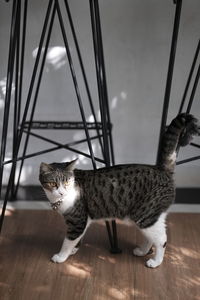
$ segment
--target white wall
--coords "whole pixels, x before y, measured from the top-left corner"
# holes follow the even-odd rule
[[[116,163],[129,163],[134,162],[155,164],[157,148],[169,55],[175,8],[172,0],[99,0],[101,15],[109,98],[113,129]],[[63,43],[58,24],[56,20],[50,44],[50,48],[45,68],[36,111],[35,119],[46,120],[81,120],[67,60],[63,48]],[[183,5],[173,82],[169,114],[169,121],[177,114],[196,46],[199,38],[200,20],[199,16],[200,8],[200,0],[183,0]],[[92,45],[89,12],[89,1],[73,0],[69,1],[81,48],[93,98],[97,109],[97,94]],[[47,1],[31,1],[29,6],[25,63],[25,72],[23,90],[23,104],[26,97],[35,58]],[[2,125],[9,33],[11,8],[12,0],[8,3],[1,1],[0,7],[0,121]],[[41,161],[51,162],[70,160],[76,156],[72,153],[62,150],[27,160],[22,175],[22,184],[38,184],[38,168]],[[200,186],[200,164],[198,160],[176,167],[176,181],[178,186]],[[84,132],[59,132],[43,132],[43,133],[65,143],[84,136]],[[50,145],[31,137],[28,153],[44,149]],[[75,49],[70,37],[70,48],[74,59],[81,91],[85,103],[85,92],[78,67]],[[200,90],[198,86],[192,111],[195,115],[200,117],[200,107],[199,102]],[[180,158],[186,158],[192,156],[199,155],[199,150],[189,147],[180,153]],[[8,137],[7,158],[11,156],[11,147],[12,125],[10,125]],[[78,167],[90,168],[92,163],[80,156],[81,162]],[[88,120],[91,114],[86,106],[86,112]],[[87,147],[83,145],[80,149],[87,151]],[[69,28],[67,21],[65,28]],[[195,142],[200,142],[198,137]],[[11,114],[13,110],[12,103]]]

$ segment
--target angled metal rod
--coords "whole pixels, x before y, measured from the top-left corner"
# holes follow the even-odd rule
[[[179,115],[182,112],[185,102],[188,91],[190,84],[193,74],[196,64],[197,59],[199,54],[200,48],[200,41],[199,39],[198,43],[195,53],[191,68],[189,74],[188,78],[184,92],[181,103],[179,111]]]
[[[12,153],[13,159],[13,164],[14,164],[13,168],[14,168],[12,181],[11,194],[13,197],[14,193],[15,176],[16,168],[16,162],[14,162],[14,158],[15,146],[17,142],[19,119],[19,110],[18,112],[19,104],[19,63],[20,43],[20,29],[21,9],[21,0],[18,0],[17,3],[17,20],[16,27],[17,33],[15,55],[15,86],[14,105],[14,111],[13,130],[13,146],[12,144],[13,149]]]
[[[165,92],[163,108],[162,115],[160,131],[158,148],[157,157],[157,164],[158,164],[160,160],[161,150],[162,138],[165,131],[167,119],[169,103],[170,99],[171,89],[173,74],[175,60],[177,44],[179,30],[180,18],[181,16],[182,0],[177,0],[176,7],[174,22],[173,32],[171,44],[170,56],[169,61],[167,78]]]
[[[43,140],[47,142],[51,143],[55,145],[62,145],[62,144],[56,142],[56,141],[43,136],[35,133],[34,132],[30,132],[29,134],[35,137]],[[71,142],[63,145],[63,146],[72,146],[79,145],[79,144],[87,142],[87,141],[86,137],[85,139],[83,139],[76,141]],[[92,140],[99,138],[99,136],[97,135],[89,138]],[[28,131],[24,130],[24,133],[28,133]],[[102,135],[101,136],[102,138]]]
[[[190,143],[190,145],[196,147],[196,148],[200,148],[200,145],[199,145],[195,143]]]
[[[96,19],[97,33],[97,38],[99,50],[99,55],[100,63],[102,67],[102,85],[104,97],[103,97],[105,109],[105,112],[107,121],[106,125],[111,123],[110,112],[109,107],[108,94],[107,85],[106,74],[104,58],[104,54],[102,38],[101,22],[99,9],[99,5],[98,0],[94,2]],[[113,144],[112,133],[111,128],[107,128],[108,136],[109,134],[110,152],[112,164],[113,166],[115,163],[114,153]]]
[[[17,158],[21,141],[23,133],[23,127],[26,120],[27,115],[30,103],[33,87],[39,62],[40,57],[42,49],[43,42],[50,13],[52,5],[52,0],[50,0],[48,5],[47,12],[46,14],[44,23],[41,37],[38,50],[31,80],[30,86],[26,103],[22,120],[22,124],[20,129],[19,132],[17,143],[16,143],[14,160],[17,161]],[[3,205],[2,213],[0,223],[0,231],[1,231],[3,223],[6,208],[12,183],[12,181],[14,170],[14,165],[12,164],[11,170],[8,183],[5,197]],[[14,33],[16,30],[15,21],[14,23]],[[12,43],[10,43],[10,47],[13,49]],[[4,137],[7,136],[7,131],[5,135],[4,133]],[[2,177],[2,174],[0,174],[0,177]],[[10,96],[9,98],[8,97],[10,103]],[[11,66],[13,69],[13,64]],[[12,79],[11,81],[11,86],[12,84]],[[16,41],[16,38],[13,40]],[[11,74],[14,71],[12,70]],[[6,113],[9,113],[9,109],[8,112]],[[12,2],[15,3],[15,2],[16,1]],[[8,120],[8,115],[7,118]]]
[[[19,62],[20,44],[20,25],[21,7],[21,0],[18,0],[17,3],[17,15],[18,15],[16,27],[17,33],[16,45],[15,58],[16,56],[15,63],[15,87],[14,106],[14,112],[13,131],[13,148],[14,148],[16,143],[17,137],[18,128],[19,122],[18,124],[19,118],[18,104],[19,100]],[[13,152],[14,154],[14,149]]]
[[[17,56],[19,58],[20,56],[20,64],[19,83],[19,91],[17,105],[17,135],[18,137],[20,120],[21,110],[22,91],[23,84],[23,80],[24,62],[25,46],[26,32],[27,14],[28,4],[28,0],[25,0],[24,3],[23,17],[22,30],[21,50],[21,57],[20,54],[20,50]],[[15,178],[13,182],[12,193],[12,197],[15,198],[16,198],[17,191],[19,183],[20,175],[18,175],[18,178],[16,188],[15,185]],[[20,47],[20,30],[19,32],[19,49]]]
[[[80,111],[83,123],[84,123],[84,127],[86,136],[88,141],[88,146],[92,162],[93,168],[96,169],[96,164],[93,151],[89,133],[86,120],[82,102],[81,97],[80,91],[79,89],[77,80],[73,63],[70,51],[67,37],[66,33],[62,16],[59,3],[58,0],[55,0],[58,17],[60,25],[63,38],[65,46],[68,59],[71,73],[73,81],[76,94]]]
[[[91,158],[92,157],[88,154],[85,154],[84,152],[77,150],[71,147],[72,146],[74,146],[84,142],[88,142],[87,138],[85,139],[80,140],[65,144],[62,144],[48,138],[37,134],[32,132],[29,132],[29,134],[35,137],[50,143],[58,146],[62,148],[64,148],[68,150],[76,152],[78,154],[84,155],[85,156],[89,158]],[[96,157],[94,157],[96,161],[103,163],[105,163],[105,161]],[[93,136],[95,137],[90,137],[90,140],[93,140],[99,137],[97,136]],[[25,133],[28,133],[28,131],[24,130]]]
[[[95,59],[96,72],[99,101],[101,120],[103,128],[102,132],[103,132],[104,153],[104,158],[106,162],[106,166],[110,166],[110,159],[109,146],[107,132],[106,128],[107,122],[107,117],[105,113],[106,112],[103,112],[104,108],[103,103],[104,96],[103,83],[103,77],[102,79],[103,74],[101,60],[100,48],[97,24],[96,17],[95,7],[93,1],[90,1],[90,7],[91,21],[93,38],[93,42]]]
[[[18,9],[17,2],[13,0],[12,17],[11,21],[10,38],[9,55],[8,60],[8,64],[6,82],[6,86],[5,105],[4,112],[3,125],[2,134],[1,145],[0,166],[1,167],[5,157],[6,144],[7,138],[7,134],[9,118],[10,105],[12,89],[13,75],[14,71],[15,51],[16,47],[17,31],[17,15]]]
[[[22,26],[22,34],[21,49],[20,66],[19,83],[19,91],[18,108],[18,124],[20,123],[21,107],[22,91],[23,83],[24,65],[24,61],[25,47],[26,33],[27,15],[28,4],[28,0],[25,0],[24,3],[23,23]]]
[[[1,194],[3,175],[4,166],[3,163],[5,158],[6,144],[7,140],[7,136],[9,117],[10,106],[12,87],[13,76],[14,68],[15,50],[16,46],[17,30],[17,2],[13,0],[12,15],[11,23],[10,38],[9,52],[8,63],[7,76],[6,87],[5,104],[3,122],[2,136],[1,143],[0,165],[0,196],[1,198]],[[0,233],[2,228],[6,207],[8,201],[4,201],[0,220]]]
[[[84,152],[78,150],[69,146],[68,145],[70,144],[65,144],[65,145],[55,142],[51,140],[48,141],[47,139],[41,136],[37,136],[42,140],[47,141],[53,144],[58,145],[58,146],[47,149],[40,151],[29,154],[28,155],[15,158],[15,162],[21,161],[24,159],[32,158],[33,157],[57,150],[61,149],[65,149],[73,152],[84,156],[91,159],[91,156],[88,154]],[[99,158],[95,157],[95,160],[101,163],[104,163],[105,165],[105,161]],[[4,164],[5,165],[13,163],[13,160],[7,160],[9,161],[5,161]],[[29,133],[34,136],[36,135],[31,132]],[[87,143],[87,140],[86,141]]]
[[[200,156],[196,156],[191,158],[190,158],[180,161],[179,161],[175,164],[178,165],[186,163],[192,161],[199,160],[200,158]]]
[[[186,113],[190,113],[190,112],[194,98],[197,86],[199,81],[200,73],[200,63],[199,65],[195,79],[191,94],[188,105],[186,111]]]
[[[94,107],[91,95],[87,78],[83,62],[79,46],[72,18],[71,13],[68,2],[68,0],[63,1],[65,2],[66,9],[69,20],[70,25],[74,41],[81,69],[83,77],[89,102],[91,111],[94,118],[94,122],[97,124],[98,123]],[[103,155],[103,146],[101,138],[99,138],[99,142]],[[100,134],[98,127],[97,128],[97,135],[101,135]]]
[[[25,123],[29,108],[32,94],[33,88],[35,81],[36,76],[40,58],[42,50],[42,48],[45,36],[46,30],[48,23],[49,18],[52,6],[52,1],[54,0],[49,0],[48,6],[45,18],[41,36],[38,49],[34,66],[29,89],[26,103],[24,111],[20,129],[19,132],[18,139],[16,147],[16,156],[18,153],[19,149],[23,132],[24,125]]]
[[[102,131],[103,135],[104,149],[104,157],[106,162],[106,166],[110,166],[110,161],[109,144],[108,140],[107,121],[107,117],[105,113],[105,108],[103,99],[104,97],[103,85],[102,76],[103,73],[102,68],[100,56],[100,49],[98,37],[99,37],[98,32],[96,20],[96,16],[94,2],[93,0],[90,0],[90,12],[92,29],[93,41],[94,50],[95,58],[96,74],[97,78],[97,82],[99,99],[100,111],[101,115],[101,119],[103,127]]]
[[[35,111],[38,95],[42,77],[45,63],[46,59],[47,52],[51,35],[53,25],[55,16],[55,11],[56,11],[55,7],[55,3],[54,5],[50,21],[49,28],[46,41],[45,47],[39,73],[38,80],[35,92],[34,101],[33,99],[33,104],[30,117],[30,122],[28,128],[26,137],[22,156],[24,156],[25,157],[28,145],[29,139],[29,134],[31,130],[31,126],[33,119]],[[24,163],[24,160],[22,160],[20,166],[19,171],[18,178],[14,194],[14,196],[15,198],[18,190],[21,174]]]
[[[187,114],[189,114],[192,106],[196,90],[199,80],[200,74],[200,63],[196,74],[196,75],[193,86],[190,97],[186,111]],[[180,147],[178,144],[177,148],[176,153],[177,151],[177,156],[180,149]],[[198,146],[194,144],[192,143],[189,144],[194,146],[195,145],[196,147]]]

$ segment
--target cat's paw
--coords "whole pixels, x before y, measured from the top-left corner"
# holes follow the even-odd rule
[[[60,263],[64,262],[67,258],[66,256],[63,256],[59,254],[55,254],[51,259],[51,261],[53,261],[55,263]]]
[[[79,249],[80,248],[74,247],[70,255],[75,255]]]
[[[149,253],[145,250],[139,247],[137,247],[133,250],[133,254],[136,256],[144,256],[148,254]]]
[[[148,259],[150,260],[146,261],[146,266],[150,268],[155,268],[159,266],[162,262],[163,261],[158,261],[154,259]]]

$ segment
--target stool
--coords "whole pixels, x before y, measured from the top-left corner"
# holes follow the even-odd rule
[[[94,0],[89,1],[95,63],[101,121],[98,122],[93,103],[81,53],[68,1],[64,0],[65,13],[67,14],[73,40],[83,80],[85,87],[90,109],[93,116],[94,122],[87,122],[81,94],[79,87],[72,57],[70,50],[61,8],[58,0],[49,0],[44,21],[39,44],[26,101],[23,113],[21,107],[24,62],[24,58],[26,39],[28,0],[24,0],[23,5],[21,0],[13,0],[8,65],[6,91],[3,124],[0,164],[0,193],[1,195],[4,166],[11,163],[11,169],[2,211],[0,222],[0,228],[2,228],[7,202],[10,196],[15,199],[18,189],[22,170],[25,159],[57,150],[63,148],[91,159],[93,168],[97,169],[96,162],[101,162],[107,167],[114,164],[114,154],[111,129],[112,127],[110,118],[106,78],[100,17],[98,1]],[[34,120],[34,115],[48,48],[56,13],[58,18],[68,60],[82,121],[38,121]],[[86,137],[66,144],[62,144],[32,131],[33,130],[84,130]],[[12,85],[13,80],[15,80],[14,111],[13,130],[13,140],[12,159],[5,162],[5,157],[9,117]],[[54,147],[41,151],[35,153],[27,154],[27,148],[31,135],[39,139],[51,143]],[[109,222],[106,220],[106,225],[112,253],[120,253],[117,242],[117,230],[115,220],[112,220],[112,233]],[[98,141],[102,154],[101,158],[95,157],[92,146],[92,139]],[[89,154],[75,149],[73,146],[87,142]],[[22,156],[19,156],[19,151],[24,134],[26,135],[23,147]],[[16,163],[20,161],[19,174],[16,179]],[[91,130],[96,132],[95,136],[90,135]],[[32,94],[35,85],[35,95]],[[14,184],[17,178],[17,185]],[[28,113],[30,116],[27,121]]]

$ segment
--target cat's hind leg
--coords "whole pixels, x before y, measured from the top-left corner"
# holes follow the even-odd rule
[[[141,245],[137,247],[133,250],[133,254],[136,256],[143,256],[147,255],[150,251],[152,246],[152,241],[149,240],[145,238],[145,239]]]
[[[162,263],[164,256],[167,238],[166,231],[165,218],[166,220],[166,213],[162,213],[156,222],[151,226],[147,228],[141,230],[142,232],[150,243],[151,242],[155,247],[155,253],[154,257],[150,259],[146,262],[146,266],[149,267],[153,268],[157,267]]]

